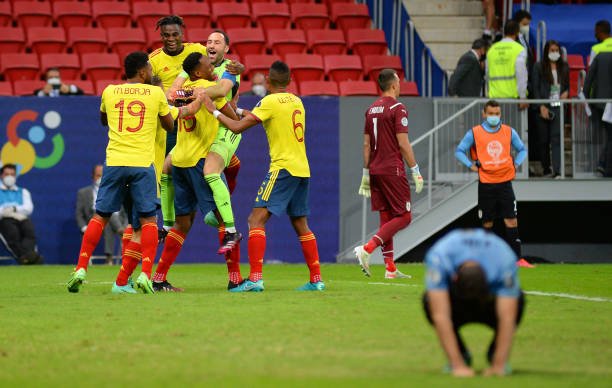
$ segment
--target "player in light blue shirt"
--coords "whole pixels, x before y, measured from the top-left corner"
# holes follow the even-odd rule
[[[435,243],[428,251],[425,258],[426,270],[426,293],[424,297],[424,307],[428,320],[435,328],[443,348],[447,356],[452,373],[456,376],[470,376],[475,374],[471,367],[471,356],[459,333],[460,326],[469,323],[482,323],[492,328],[495,332],[487,354],[490,365],[484,374],[504,375],[510,372],[507,365],[514,332],[522,316],[524,300],[517,274],[516,255],[507,243],[493,233],[480,229],[462,229],[452,231]]]

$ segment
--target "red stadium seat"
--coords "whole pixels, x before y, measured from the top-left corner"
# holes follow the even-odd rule
[[[57,23],[65,29],[72,27],[80,27],[91,26],[93,19],[91,8],[89,2],[67,1],[58,1],[53,4],[53,17]]]
[[[325,72],[329,79],[337,82],[347,80],[363,80],[362,62],[359,56],[351,55],[328,55],[324,57],[325,67]]]
[[[276,54],[282,57],[289,53],[305,53],[307,48],[306,38],[303,30],[299,29],[271,29],[266,31],[267,35],[268,47]]]
[[[132,13],[133,20],[139,28],[149,28],[154,27],[160,18],[170,15],[170,6],[168,3],[150,2],[137,2],[133,4]]]
[[[315,95],[330,96],[339,96],[339,91],[337,83],[334,81],[304,81],[299,84],[300,96],[311,96]]]
[[[286,92],[289,93],[299,96],[299,87],[297,82],[296,82],[293,78],[289,84],[288,84],[286,88]]]
[[[290,27],[291,20],[289,12],[289,8],[287,4],[279,3],[269,3],[255,3],[251,5],[253,21],[259,26],[265,30],[270,29],[282,29]]]
[[[264,54],[265,52],[266,40],[262,29],[258,27],[253,28],[235,28],[227,29],[226,32],[230,39],[230,50],[244,58],[245,55],[256,54]]]
[[[239,87],[239,94],[250,92],[252,88],[252,83],[251,81],[243,80],[241,79]]]
[[[18,24],[24,28],[34,27],[32,26],[42,27],[51,26],[53,19],[50,3],[46,2],[28,1],[18,1],[13,3],[13,18],[18,21]]]
[[[404,72],[401,59],[399,56],[385,55],[365,55],[363,58],[363,64],[364,72],[367,74],[369,79],[373,81],[377,81],[379,73],[386,68],[395,69],[401,81],[404,79]]]
[[[12,22],[13,17],[12,15],[11,6],[10,2],[6,1],[2,1],[4,2],[0,2],[0,27],[3,27],[10,26]]]
[[[215,30],[212,28],[187,28],[185,31],[186,42],[191,42],[200,43],[206,45],[209,35]],[[158,45],[160,44],[159,39],[159,32],[158,35]],[[232,41],[229,42],[233,43]]]
[[[14,95],[19,96],[33,96],[35,91],[44,87],[46,81],[30,79],[25,80],[18,80],[13,82],[13,87]]]
[[[104,79],[119,79],[122,72],[119,56],[115,53],[86,53],[81,55],[81,62],[83,73],[86,74],[87,78],[93,82]]]
[[[401,81],[400,84],[400,95],[403,96],[420,96],[416,82],[412,81]]]
[[[40,54],[47,53],[60,53],[65,51],[66,45],[66,36],[63,28],[49,27],[30,27],[27,31],[28,41],[28,45],[34,53]]]
[[[340,96],[378,96],[378,89],[376,83],[372,81],[340,81],[339,86]]]
[[[116,27],[107,29],[107,37],[108,45],[112,51],[118,54],[122,59],[131,52],[136,51],[146,51],[147,47],[147,43],[144,31],[139,28],[135,28]]]
[[[291,18],[296,27],[308,31],[311,29],[325,29],[329,28],[330,20],[326,6],[322,4],[301,3],[291,4]]]
[[[319,29],[306,30],[308,46],[313,53],[323,55],[332,55],[347,54],[347,43],[341,30]]]
[[[81,89],[85,95],[94,95],[96,94],[95,89],[93,82],[89,80],[71,79],[66,79],[62,78],[62,82],[69,85],[75,85]]]
[[[377,29],[352,29],[347,32],[347,40],[349,49],[355,54],[361,56],[362,58],[366,55],[383,55],[387,53],[388,48],[383,30]]]
[[[101,95],[103,91],[108,85],[115,84],[120,84],[124,82],[124,81],[117,79],[105,79],[101,80],[92,81],[95,86],[95,94],[97,95]]]
[[[277,55],[269,55],[265,54],[255,55],[247,55],[243,58],[245,67],[247,72],[248,72],[249,78],[255,73],[260,72],[264,74],[268,74],[269,69],[273,62],[280,59]]]
[[[331,13],[331,8],[333,4],[342,3],[355,3],[355,0],[322,0],[321,3],[325,4],[328,8]]]
[[[211,9],[214,21],[220,29],[226,30],[230,28],[244,28],[250,26],[251,22],[251,16],[248,3],[213,3]]]
[[[106,52],[108,46],[106,32],[104,28],[82,27],[73,27],[68,30],[68,46],[73,50],[71,51],[78,54],[91,53],[99,53]]]
[[[12,96],[13,94],[13,87],[11,82],[5,81],[0,81],[0,96]]]
[[[173,14],[180,15],[183,19],[187,28],[187,29],[198,28],[210,28],[211,17],[209,4],[204,2],[180,1],[173,1],[171,5]]]
[[[347,30],[357,28],[370,28],[372,23],[369,14],[368,8],[366,4],[348,3],[337,3],[331,5],[331,19],[338,28],[346,32]]]
[[[62,79],[76,79],[80,78],[81,72],[80,60],[78,54],[58,53],[48,53],[40,55],[40,67],[42,72],[46,72],[50,68],[58,68]]]
[[[21,52],[25,51],[26,45],[26,40],[24,32],[21,27],[0,27],[0,53]]]
[[[324,72],[323,57],[317,54],[286,54],[285,61],[291,70],[292,78],[299,83],[309,80],[324,80]]]
[[[91,5],[93,17],[98,27],[108,28],[113,27],[127,27],[131,25],[132,17],[129,3],[125,2],[107,1],[93,1]]]
[[[582,70],[586,68],[583,56],[579,54],[567,54],[567,59],[566,59],[569,66],[570,70]]]
[[[0,53],[0,71],[4,76],[4,80],[16,81],[17,80],[29,80],[38,79],[40,68],[40,66],[37,54],[29,53]]]

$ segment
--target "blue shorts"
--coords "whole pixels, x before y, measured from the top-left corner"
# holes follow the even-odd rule
[[[203,168],[205,159],[200,159],[196,165],[192,167],[185,168],[173,166],[172,172],[175,189],[175,197],[174,202],[175,212],[177,216],[182,216],[190,214],[198,208],[204,215],[216,208],[212,191],[203,176]]]
[[[285,213],[291,217],[309,216],[308,200],[309,192],[309,177],[293,177],[287,170],[283,169],[269,172],[260,187],[253,208],[267,208],[270,213],[278,216]]]
[[[138,217],[150,217],[155,215],[157,210],[161,206],[157,194],[157,182],[155,172],[153,165],[145,167],[110,166],[104,165],[103,174],[98,192],[96,203],[96,212],[109,215],[120,210],[122,205],[127,198],[130,197]]]

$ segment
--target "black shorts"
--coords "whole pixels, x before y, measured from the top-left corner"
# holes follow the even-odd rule
[[[517,209],[515,196],[511,181],[500,183],[483,183],[479,182],[478,189],[478,215],[482,222],[492,221],[498,218],[510,219],[517,217]]]
[[[451,306],[451,310],[453,326],[456,330],[462,326],[469,323],[480,323],[486,325],[496,331],[498,322],[496,311],[496,297],[492,295],[483,302],[472,301],[459,298],[450,290]],[[524,294],[521,290],[518,302],[518,310],[516,320],[517,327],[522,319],[525,301]],[[432,321],[427,293],[423,294],[423,305],[428,322],[433,325]]]

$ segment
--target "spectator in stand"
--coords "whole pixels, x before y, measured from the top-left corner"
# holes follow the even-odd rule
[[[63,83],[60,76],[60,72],[58,68],[49,68],[45,74],[46,85],[42,88],[34,91],[34,95],[41,97],[54,97],[72,95],[80,95],[84,94],[83,90],[77,86],[72,84],[67,84]]]
[[[265,76],[262,72],[258,72],[253,75],[252,80],[252,86],[251,90],[241,94],[248,95],[254,95],[258,96],[262,98],[266,96],[267,92],[265,84]]]
[[[501,40],[501,35],[497,27],[496,8],[496,4],[495,0],[482,0],[483,11],[485,15],[485,20],[486,26],[483,32],[482,39],[486,40],[492,43],[495,36],[495,41]]]
[[[473,42],[471,50],[461,56],[451,77],[449,83],[449,95],[461,97],[481,97],[483,94],[484,70],[484,63],[488,46],[487,40],[482,39],[477,39]]]
[[[15,257],[19,264],[43,264],[43,257],[36,251],[36,240],[34,226],[30,218],[33,211],[33,205],[30,192],[26,189],[16,185],[17,175],[17,167],[13,164],[5,164],[0,170],[0,176],[2,181],[0,185],[0,237],[7,246],[9,250]]]
[[[610,35],[611,29],[610,22],[606,20],[599,20],[595,26],[595,37],[599,43],[592,47],[589,63],[589,67],[585,81],[584,88],[584,95],[588,98],[608,99],[612,97],[612,85],[610,78],[612,75],[612,38]],[[590,118],[594,133],[603,131],[604,139],[604,146],[600,154],[596,173],[599,176],[612,177],[612,125],[609,121],[601,120],[606,104],[590,104],[592,114]]]
[[[88,223],[95,213],[95,204],[102,175],[103,169],[103,165],[95,165],[92,174],[92,184],[80,189],[77,194],[77,198],[75,215],[76,221],[83,235],[86,231]],[[110,218],[109,222],[104,229],[103,233],[104,237],[104,253],[106,257],[106,264],[113,265],[113,255],[115,244],[115,236],[122,236],[127,224],[127,216],[123,210],[119,212],[113,213]]]
[[[569,94],[569,67],[561,56],[559,42],[550,39],[545,45],[542,59],[535,64],[533,72],[532,86],[535,99],[551,99],[550,103],[538,105],[537,127],[538,153],[543,169],[543,176],[558,178],[561,165],[560,159],[561,131],[560,120],[560,104],[559,99],[567,99]],[[551,166],[551,146],[552,148],[552,169]]]

